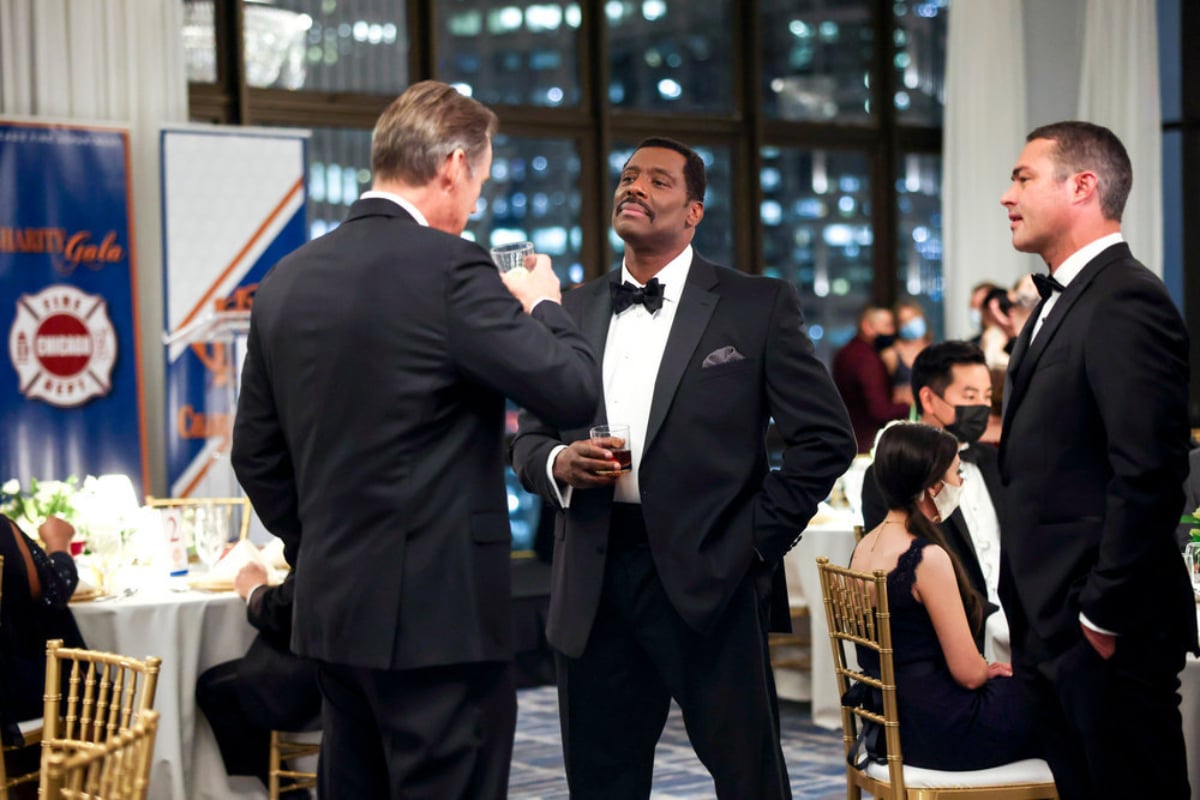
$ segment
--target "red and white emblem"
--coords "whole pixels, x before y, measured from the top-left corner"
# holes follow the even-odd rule
[[[16,305],[16,314],[9,336],[9,355],[18,375],[20,392],[30,399],[40,399],[54,406],[66,408],[79,406],[94,397],[107,395],[111,390],[111,374],[117,356],[115,330],[108,316],[105,300],[68,285],[53,285],[33,295],[22,295]]]

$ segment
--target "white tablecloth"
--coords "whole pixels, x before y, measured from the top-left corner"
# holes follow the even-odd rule
[[[804,598],[810,607],[812,675],[781,669],[776,674],[777,691],[782,699],[811,700],[813,722],[822,727],[836,729],[841,728],[840,701],[834,675],[833,661],[816,560],[820,556],[827,556],[832,564],[847,566],[856,544],[853,529],[856,521],[848,515],[844,519],[812,525],[805,530],[799,543],[785,556],[784,563],[790,596]]]
[[[210,666],[243,656],[255,635],[247,621],[244,602],[234,593],[175,592],[161,586],[118,599],[71,605],[88,648],[136,657],[157,656],[162,659],[154,707],[160,714],[149,792],[150,800],[228,800],[266,796],[261,784],[254,778],[227,779],[210,727],[196,708],[194,696],[197,677]]]
[[[1188,654],[1184,669],[1180,675],[1181,686],[1180,690],[1183,730],[1188,763],[1188,774],[1193,800],[1200,800],[1200,661],[1193,654]],[[1200,605],[1197,609],[1198,622],[1200,622]]]

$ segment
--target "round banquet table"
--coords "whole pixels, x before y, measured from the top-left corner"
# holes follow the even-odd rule
[[[160,713],[148,797],[152,800],[227,800],[266,797],[265,790],[256,778],[227,778],[210,728],[196,707],[194,694],[197,677],[210,666],[243,656],[256,634],[247,621],[244,602],[233,592],[178,591],[161,582],[156,586],[143,588],[131,595],[70,605],[88,648],[140,658],[156,655],[162,659],[154,707]]]
[[[1192,800],[1200,800],[1200,659],[1189,653],[1183,670],[1180,676],[1181,685],[1180,689],[1183,730],[1187,755],[1189,780]],[[1200,604],[1197,608],[1198,623],[1200,623]]]
[[[833,659],[828,636],[828,628],[816,561],[819,556],[826,556],[834,565],[847,566],[855,547],[854,526],[859,522],[851,513],[845,512],[808,526],[796,546],[786,554],[784,560],[789,596],[793,601],[802,598],[808,603],[811,629],[811,674],[788,670],[778,670],[775,675],[779,698],[791,700],[811,700],[813,723],[824,728],[837,729],[841,728],[840,699],[835,680]]]

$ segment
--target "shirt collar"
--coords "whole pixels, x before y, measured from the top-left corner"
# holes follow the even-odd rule
[[[1124,241],[1123,236],[1119,231],[1097,239],[1079,249],[1061,263],[1053,273],[1053,277],[1065,288],[1082,270],[1089,262],[1107,248]]]
[[[408,200],[402,196],[389,192],[377,190],[370,190],[363,193],[359,199],[382,199],[389,200],[397,204],[411,215],[417,223],[428,228],[429,224],[426,218],[419,209]]]
[[[690,243],[673,259],[664,266],[655,276],[663,286],[663,299],[674,304],[678,303],[683,291],[693,258],[693,250]],[[621,270],[621,280],[629,282],[636,286],[644,286],[633,278],[624,261]]]

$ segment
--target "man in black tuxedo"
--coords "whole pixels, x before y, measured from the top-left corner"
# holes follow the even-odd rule
[[[996,448],[976,444],[987,428],[992,400],[992,384],[984,353],[976,345],[954,340],[928,345],[913,362],[911,383],[914,400],[922,422],[949,431],[961,442],[962,496],[958,507],[949,518],[939,523],[947,546],[953,551],[982,602],[989,636],[1002,647],[997,654],[1007,660],[1009,637],[1007,623],[999,604],[1000,544],[1002,497]],[[870,531],[883,522],[888,510],[874,477],[873,464],[865,471],[862,492],[864,529]],[[977,642],[983,647],[985,630],[977,631]]]
[[[324,703],[320,788],[321,798],[502,798],[506,793],[516,708],[511,665],[510,538],[504,479],[504,396],[563,426],[585,424],[593,415],[599,395],[596,364],[587,344],[559,303],[559,284],[545,256],[530,257],[524,269],[500,275],[484,249],[460,236],[489,174],[496,117],[489,109],[440,82],[426,81],[411,86],[382,113],[372,138],[373,188],[351,207],[345,223],[283,259],[262,282],[255,295],[231,460],[265,527],[298,548],[292,651],[316,661]]]
[[[196,699],[214,732],[228,775],[254,775],[267,784],[271,730],[298,731],[308,729],[317,722],[322,709],[314,662],[298,658],[290,652],[295,574],[290,571],[281,585],[268,586],[266,570],[259,564],[248,563],[239,572],[234,581],[235,589],[247,604],[247,620],[259,632],[243,658],[217,665],[205,671],[197,680]]]
[[[1193,595],[1174,536],[1187,466],[1188,334],[1161,281],[1133,258],[1120,233],[1120,219],[1133,176],[1125,149],[1109,129],[1083,122],[1065,122],[1034,129],[1012,173],[1012,185],[1003,196],[1015,249],[1040,255],[1051,274],[1036,276],[1043,299],[1015,344],[1007,378],[1000,464],[1006,495],[1001,596],[1011,624],[1015,671],[1033,691],[1049,759],[1062,798],[1129,797],[1184,798],[1189,793],[1177,687],[1187,651],[1198,652]]]
[[[673,697],[681,706],[691,743],[714,777],[717,797],[766,799],[791,797],[779,740],[777,707],[766,644],[768,602],[781,560],[856,453],[846,409],[806,335],[795,289],[782,281],[746,275],[706,262],[689,245],[704,212],[705,171],[699,155],[672,139],[646,139],[622,169],[614,199],[613,228],[627,244],[623,268],[571,291],[563,301],[602,360],[603,398],[592,419],[581,425],[557,425],[531,409],[524,412],[512,447],[513,463],[525,486],[558,506],[547,636],[556,653],[565,762],[572,798],[648,798],[651,787],[654,751]],[[783,468],[770,471],[763,439],[772,416],[784,442]],[[611,438],[589,441],[589,424],[629,425],[629,442]],[[633,469],[617,474],[613,450],[629,448]]]

